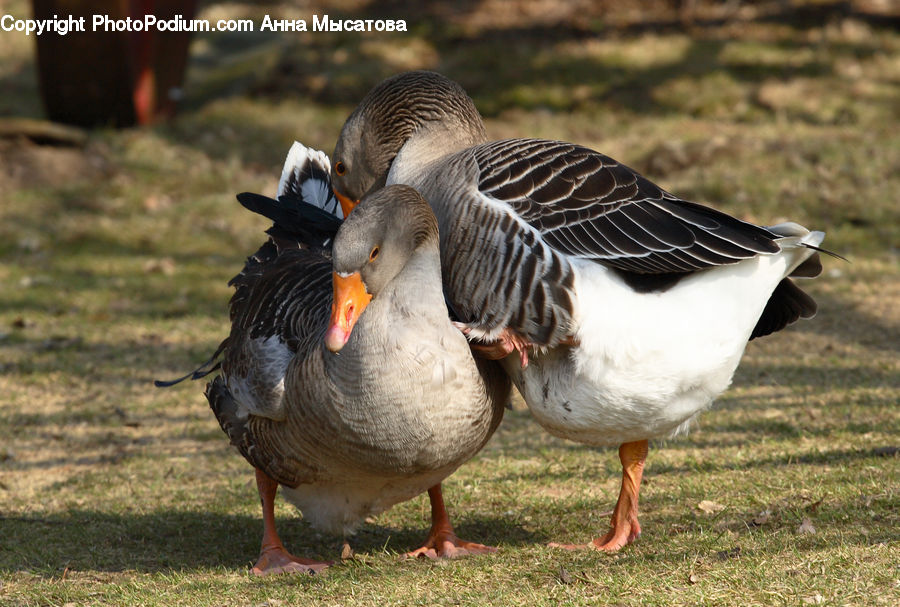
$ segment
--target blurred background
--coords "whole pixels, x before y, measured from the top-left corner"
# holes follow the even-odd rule
[[[230,452],[195,383],[156,391],[151,380],[179,376],[207,358],[227,332],[228,281],[262,240],[267,222],[244,211],[233,198],[240,191],[274,194],[285,153],[295,139],[330,154],[343,121],[363,95],[380,80],[403,69],[436,69],[463,84],[483,114],[490,137],[532,136],[577,141],[630,165],[672,192],[768,226],[788,219],[828,233],[825,246],[851,259],[851,264],[831,259],[809,290],[821,305],[818,318],[751,345],[734,384],[716,412],[702,419],[704,431],[651,458],[650,470],[690,470],[694,456],[722,462],[747,442],[775,451],[770,466],[792,460],[794,450],[838,453],[829,465],[851,468],[829,491],[844,513],[877,511],[881,522],[865,522],[877,537],[896,536],[897,441],[900,392],[900,4],[891,0],[515,0],[286,2],[245,0],[168,4],[203,19],[307,19],[312,17],[405,19],[407,32],[212,32],[155,40],[99,34],[100,42],[44,34],[40,42],[19,32],[0,32],[0,515],[0,537],[20,538],[22,547],[0,559],[0,573],[41,566],[50,578],[66,568],[146,568],[235,565],[256,553],[256,508],[246,464]],[[522,411],[513,411],[486,453],[533,457],[536,449],[566,450],[542,435]],[[687,489],[664,485],[676,475],[659,475],[647,491],[660,533],[686,523],[674,500]],[[156,542],[150,528],[178,535],[187,524],[199,522],[226,556]],[[33,517],[75,523],[98,547],[89,553],[77,552],[78,532],[47,526],[40,552],[33,548],[35,527],[13,519]],[[870,473],[872,485],[894,487],[883,500],[860,508],[853,487]],[[29,19],[32,5],[24,0],[0,0],[0,13]],[[65,15],[75,3],[34,1],[35,7]],[[207,520],[207,512],[243,513],[239,519]],[[16,587],[47,590],[48,577]],[[167,515],[136,517],[151,503]],[[121,15],[143,3],[112,2]],[[730,484],[746,469],[720,470]],[[509,511],[528,507],[504,493]],[[607,480],[611,496],[617,481],[613,466]],[[153,71],[155,88],[148,94],[146,72]]]
[[[233,193],[234,185],[211,175],[225,167],[251,172],[257,179],[274,178],[286,149],[295,138],[330,152],[341,122],[369,87],[398,70],[432,68],[455,78],[471,93],[495,136],[529,135],[575,140],[615,156],[682,194],[768,221],[792,208],[813,206],[843,246],[896,245],[896,222],[889,205],[872,205],[859,192],[889,194],[896,161],[892,127],[898,121],[898,74],[896,38],[900,6],[889,0],[657,0],[613,1],[471,0],[436,2],[218,2],[34,0],[40,15],[105,13],[122,18],[149,6],[162,18],[174,14],[205,19],[253,19],[257,32],[178,34],[82,34],[29,36],[14,31],[0,34],[0,68],[3,166],[0,173],[6,203],[44,187],[56,188],[57,199],[90,197],[100,206],[125,196],[171,199],[181,210],[196,197]],[[308,20],[314,16],[405,19],[408,33],[258,32],[262,18]],[[210,164],[209,183],[179,179],[164,170],[166,155],[191,154]],[[141,179],[156,173],[157,178],[173,177],[179,183],[127,192],[114,189],[108,177]],[[143,172],[122,163],[123,152],[142,154],[135,146],[157,146]],[[6,225],[26,241],[46,240],[46,232],[7,220]],[[19,118],[46,119],[95,126],[94,131],[64,130]],[[5,0],[2,11],[20,18],[32,16],[30,2]],[[743,177],[726,167],[749,160],[761,164]],[[153,128],[110,131],[136,122],[157,124]],[[845,157],[858,152],[870,160],[858,168]],[[9,237],[0,251],[10,255],[18,251]],[[790,169],[786,180],[767,162]],[[146,72],[155,77],[155,89],[147,93]]]

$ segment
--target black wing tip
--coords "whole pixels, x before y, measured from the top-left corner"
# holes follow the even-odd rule
[[[190,374],[181,377],[174,380],[153,380],[153,383],[156,388],[165,388],[177,385],[192,375]]]
[[[221,367],[221,361],[217,359],[225,350],[229,342],[229,338],[225,338],[218,346],[212,356],[192,371],[183,376],[173,380],[154,380],[154,386],[158,388],[165,388],[173,386],[188,379],[197,380],[202,378],[217,370]]]
[[[154,380],[153,382],[155,387],[160,388],[165,388],[174,386],[188,379],[195,381],[205,377],[217,370],[221,367],[221,363],[217,362],[214,366],[206,370],[202,370],[202,366],[199,368],[179,378],[172,380]]]
[[[802,243],[805,247],[827,255],[833,258],[841,260],[847,263],[852,263],[852,261],[845,257],[835,252],[813,245],[806,243]]]

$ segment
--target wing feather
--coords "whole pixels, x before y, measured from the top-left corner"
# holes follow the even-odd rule
[[[551,247],[569,256],[588,259],[622,270],[643,273],[687,272],[717,265],[729,264],[763,253],[778,252],[777,236],[764,228],[750,224],[709,208],[677,198],[613,159],[583,147],[561,142],[538,140],[508,140],[476,146],[473,156],[479,170],[478,188],[481,193],[516,212]]]

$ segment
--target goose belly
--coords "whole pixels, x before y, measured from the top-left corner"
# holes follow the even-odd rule
[[[616,445],[626,442],[674,434],[694,416],[712,403],[713,399],[727,388],[741,353],[709,366],[705,373],[682,379],[655,374],[642,365],[632,365],[620,358],[611,358],[599,364],[595,359],[586,371],[578,361],[586,353],[579,348],[558,348],[551,352],[532,359],[527,369],[517,372],[514,381],[536,421],[555,436],[591,445]],[[511,364],[519,364],[516,358]]]
[[[399,327],[358,356],[349,352],[344,355],[346,366],[329,369],[328,374],[343,387],[341,405],[318,411],[316,423],[305,424],[307,437],[316,439],[322,466],[345,465],[348,471],[358,470],[377,476],[418,475],[460,464],[474,455],[489,438],[492,430],[493,408],[463,335],[448,323],[446,335],[427,336],[405,335]]]
[[[352,336],[345,353],[326,358],[325,373],[341,390],[339,399],[330,400],[323,394],[314,401],[328,404],[294,411],[289,421],[297,430],[291,432],[293,456],[309,468],[309,474],[297,487],[284,489],[284,496],[298,507],[313,527],[335,533],[351,533],[362,521],[423,492],[444,479],[481,449],[494,429],[494,409],[472,359],[464,336],[447,322],[446,334],[405,336],[403,327],[398,327],[367,346]]]
[[[419,495],[451,474],[456,467],[447,468],[416,476],[404,476],[384,477],[368,475],[355,475],[336,477],[330,482],[303,484],[295,488],[283,487],[283,496],[302,512],[304,519],[315,529],[338,535],[351,535],[367,517],[378,515],[395,505]]]
[[[535,356],[525,370],[514,369],[518,364],[507,360],[506,365],[536,420],[554,435],[601,446],[674,434],[727,388],[752,331],[777,283],[789,272],[793,261],[784,254],[755,257],[731,266],[716,267],[688,276],[666,291],[640,294],[626,285],[613,271],[592,262],[576,262],[577,328],[578,347],[559,347]]]

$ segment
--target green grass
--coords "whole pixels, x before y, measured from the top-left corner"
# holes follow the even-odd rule
[[[0,554],[0,605],[467,605],[806,605],[894,605],[900,602],[900,468],[896,451],[900,443],[900,263],[900,137],[900,34],[856,18],[699,23],[689,31],[676,24],[609,26],[591,14],[552,28],[539,20],[494,22],[474,7],[447,19],[434,12],[413,19],[406,35],[202,36],[195,40],[186,107],[172,123],[155,128],[92,132],[85,149],[41,147],[24,141],[0,141]],[[485,450],[448,480],[444,491],[459,535],[501,547],[495,555],[445,562],[408,562],[398,556],[425,538],[428,500],[420,496],[378,517],[351,540],[356,555],[317,577],[252,578],[247,569],[257,555],[262,523],[250,467],[227,445],[196,383],[158,391],[151,380],[178,376],[207,357],[227,331],[228,280],[260,241],[267,222],[240,209],[235,192],[273,192],[284,155],[294,138],[330,152],[344,118],[361,95],[384,75],[417,66],[441,70],[464,84],[485,114],[491,137],[530,135],[578,141],[630,164],[670,190],[763,224],[791,219],[828,232],[827,247],[850,258],[850,264],[827,258],[825,273],[808,287],[821,306],[818,318],[751,344],[731,388],[688,436],[659,442],[651,450],[641,497],[643,536],[617,555],[551,550],[548,541],[586,541],[605,529],[621,474],[614,451],[592,449],[548,437],[518,402]],[[0,32],[0,113],[40,116],[30,39]],[[278,501],[279,527],[288,548],[304,556],[340,560],[341,539],[313,533],[292,508]],[[283,9],[263,3],[208,5],[215,18]]]

